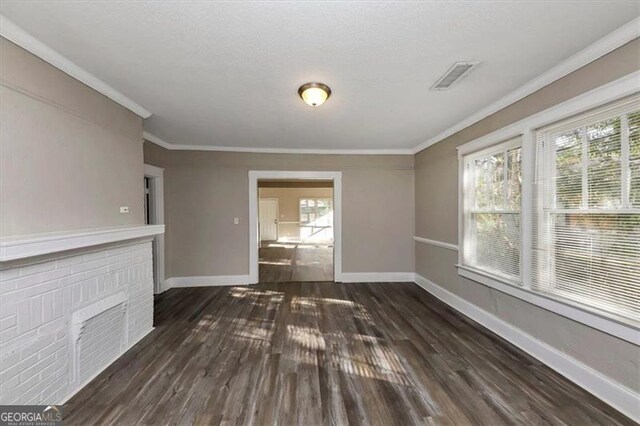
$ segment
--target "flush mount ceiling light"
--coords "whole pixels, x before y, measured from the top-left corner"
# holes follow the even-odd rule
[[[322,83],[315,82],[311,82],[303,85],[298,89],[298,93],[304,102],[310,106],[315,107],[322,105],[329,97],[331,94],[331,89],[326,85]]]

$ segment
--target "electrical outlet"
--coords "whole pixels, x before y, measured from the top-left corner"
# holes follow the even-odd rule
[[[120,207],[120,212],[121,214],[125,214],[129,213],[129,207],[127,206],[124,206]]]
[[[237,218],[234,218],[234,225],[238,225],[239,223],[239,218],[235,217]]]

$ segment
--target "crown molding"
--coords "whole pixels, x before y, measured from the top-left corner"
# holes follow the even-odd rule
[[[0,35],[23,48],[38,57],[109,98],[143,118],[151,117],[152,113],[123,94],[88,72],[37,39],[12,22],[2,15],[0,15]]]
[[[412,149],[415,154],[470,126],[554,82],[576,70],[594,61],[628,42],[640,37],[640,16],[636,18],[555,66],[503,97],[462,121]]]
[[[173,145],[154,135],[146,131],[143,131],[143,138],[148,141],[153,143],[163,148],[170,150],[174,150],[176,149]]]
[[[366,155],[409,155],[416,154],[430,146],[468,127],[582,67],[636,38],[640,37],[640,17],[636,17],[626,24],[550,69],[512,92],[455,125],[411,149],[300,149],[206,146],[174,144],[169,143],[145,131],[144,139],[170,150],[208,151],[285,154]],[[126,96],[46,45],[0,14],[0,35],[18,45],[64,72],[99,92],[143,118],[149,118],[152,113]]]
[[[640,36],[640,17],[636,17],[631,21],[558,64],[537,77],[521,86],[512,92],[455,125],[411,149],[385,149],[373,150],[361,149],[341,150],[287,149],[203,146],[171,144],[147,132],[144,132],[145,139],[167,149],[178,150],[215,151],[296,154],[344,154],[377,155],[405,155],[416,154],[425,149],[507,107],[605,55]]]
[[[285,154],[313,154],[336,155],[414,155],[413,149],[302,149],[270,148],[238,147],[209,146],[174,144],[170,143],[146,131],[143,132],[144,139],[157,145],[169,150],[190,151],[206,151],[229,152],[258,153]]]

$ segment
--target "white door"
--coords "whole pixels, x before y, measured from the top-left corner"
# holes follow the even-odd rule
[[[278,239],[278,199],[259,199],[259,219],[260,241],[274,241]]]

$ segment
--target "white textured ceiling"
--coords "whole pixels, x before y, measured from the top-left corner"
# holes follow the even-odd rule
[[[591,1],[374,3],[370,2],[165,2],[117,1],[21,2],[2,1],[0,12],[38,39],[154,113],[145,123],[145,129],[172,144],[265,148],[322,149],[400,149],[413,147],[464,119],[636,17],[640,11],[640,2]],[[479,67],[448,91],[429,91],[431,85],[458,60],[482,61]],[[324,106],[312,110],[297,97],[298,86],[309,81],[321,81],[329,85],[334,93]]]

